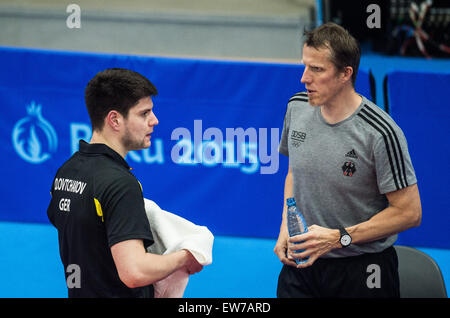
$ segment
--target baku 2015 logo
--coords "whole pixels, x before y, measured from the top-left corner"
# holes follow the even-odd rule
[[[28,107],[27,105],[27,117],[23,118],[16,123],[13,129],[12,136],[12,142],[15,149],[19,156],[28,162],[35,164],[41,163],[49,159],[56,150],[58,141],[56,133],[54,129],[48,121],[44,119],[41,113],[41,106],[32,101]]]

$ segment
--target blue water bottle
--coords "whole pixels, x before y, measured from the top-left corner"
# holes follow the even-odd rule
[[[295,199],[293,197],[287,199],[287,223],[289,235],[290,237],[305,233],[308,231],[306,223],[302,214],[297,207]],[[306,259],[297,259],[295,260],[297,264],[301,264],[306,262],[309,257],[304,258]],[[296,251],[297,254],[305,250],[301,249]],[[303,243],[299,242],[295,244]]]

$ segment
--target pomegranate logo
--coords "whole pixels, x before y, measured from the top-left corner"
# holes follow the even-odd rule
[[[56,133],[54,129],[48,121],[44,119],[41,113],[41,106],[32,101],[28,107],[27,105],[27,116],[18,121],[13,128],[12,137],[12,141],[14,148],[19,156],[26,161],[30,163],[37,164],[41,163],[49,159],[52,153],[56,152],[58,142]]]

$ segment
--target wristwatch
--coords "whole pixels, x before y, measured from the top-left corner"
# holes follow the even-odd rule
[[[347,247],[351,244],[352,240],[351,236],[349,234],[345,229],[346,228],[341,227],[339,228],[340,234],[340,239],[339,241],[343,248]]]

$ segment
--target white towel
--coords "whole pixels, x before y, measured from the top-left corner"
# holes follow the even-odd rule
[[[208,265],[212,263],[212,249],[214,237],[207,227],[197,225],[181,217],[169,212],[163,210],[154,202],[144,198],[145,208],[149,222],[151,226],[154,242],[151,246],[147,248],[148,252],[161,255],[171,253],[183,249],[189,250],[198,262],[202,265]],[[164,279],[154,283],[155,295],[156,298],[182,298],[188,282],[189,274],[181,268]]]

